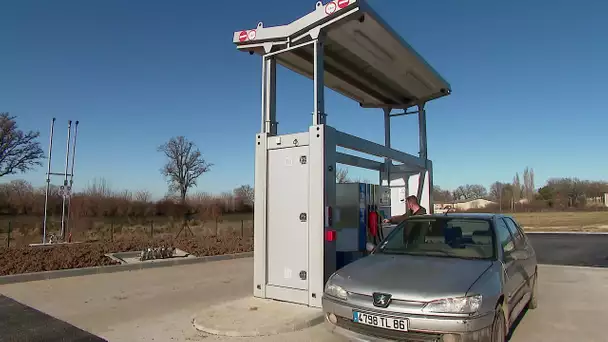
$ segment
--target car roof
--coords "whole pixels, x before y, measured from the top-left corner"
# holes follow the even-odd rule
[[[407,219],[417,219],[433,217],[434,218],[464,218],[479,219],[483,219],[490,220],[499,217],[503,217],[503,214],[495,213],[456,213],[453,212],[449,213],[439,213],[428,215],[421,215],[411,216]]]

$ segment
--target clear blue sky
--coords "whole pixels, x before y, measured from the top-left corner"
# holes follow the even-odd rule
[[[163,195],[167,185],[158,172],[164,160],[155,148],[174,135],[183,135],[197,143],[207,159],[216,166],[201,178],[197,191],[220,192],[253,182],[254,135],[260,128],[260,58],[237,52],[232,42],[232,32],[253,27],[261,20],[267,26],[287,23],[313,10],[314,0],[214,1],[105,0],[101,1],[63,0],[4,0],[0,4],[0,110],[15,114],[22,129],[40,130],[43,147],[47,149],[50,118],[57,117],[53,170],[62,171],[67,119],[80,120],[75,183],[79,188],[96,178],[106,178],[114,189],[148,189],[156,195]],[[371,0],[369,4],[452,84],[453,95],[428,105],[429,156],[434,162],[436,184],[449,189],[468,182],[488,185],[496,180],[508,181],[526,166],[535,168],[537,187],[550,177],[570,176],[591,179],[607,179],[608,161],[606,154],[608,118],[603,86],[608,78],[607,1],[596,0],[475,1]],[[280,132],[305,131],[312,120],[312,82],[285,70],[279,70],[278,115]],[[357,104],[328,91],[327,98],[328,123],[339,129],[378,142],[383,142],[382,111],[360,109]],[[418,153],[416,117],[404,117],[393,120],[393,146],[410,153]],[[45,171],[43,166],[34,172],[6,179],[23,178],[42,186]],[[350,172],[375,181],[374,174]]]

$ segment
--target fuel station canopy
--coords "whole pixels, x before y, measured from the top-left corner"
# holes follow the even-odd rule
[[[383,203],[389,215],[405,213],[405,195],[415,195],[432,213],[432,162],[427,157],[426,114],[424,107],[427,102],[451,94],[451,86],[362,0],[333,0],[326,3],[317,2],[312,12],[286,25],[266,27],[260,21],[256,28],[233,32],[233,42],[239,50],[262,56],[262,126],[255,139],[254,272],[254,296],[320,307],[326,281],[338,265],[338,255],[361,255],[366,237],[366,206],[374,207],[377,197],[367,184],[361,184],[352,190],[343,187],[337,197],[336,164],[344,164],[379,171],[379,184],[374,187],[391,199]],[[314,104],[312,123],[305,131],[279,135],[276,105],[276,68],[278,64],[313,80]],[[325,86],[355,101],[365,108],[381,108],[384,113],[384,146],[338,130],[326,123],[324,94]],[[392,148],[390,136],[391,117],[417,113],[419,128],[419,155],[412,155]],[[337,146],[383,158],[382,162],[336,151]],[[349,218],[341,222],[333,210],[342,207]],[[403,113],[390,113],[394,109],[403,109]],[[350,217],[356,223],[356,227],[351,227]],[[418,107],[416,111],[407,111],[412,106]]]
[[[276,52],[276,62],[289,69],[313,80],[315,73],[315,57],[313,40],[321,34],[324,45],[324,82],[325,86],[359,103],[364,108],[406,108],[448,95],[451,91],[450,85],[363,0],[334,0],[324,5],[318,1],[316,5],[316,10],[286,25],[270,27],[266,27],[260,22],[256,28],[234,32],[233,40],[238,49],[261,55],[269,56]]]

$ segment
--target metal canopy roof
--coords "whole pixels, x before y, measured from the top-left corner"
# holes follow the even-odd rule
[[[313,44],[308,44],[319,36],[324,37],[324,78],[325,86],[358,102],[362,107],[377,108],[405,108],[448,95],[451,91],[450,85],[408,44],[390,27],[377,14],[364,0],[334,0],[324,5],[319,1],[314,11],[286,25],[265,28],[260,21],[256,29],[238,31],[234,33],[233,40],[238,49],[261,55],[274,55],[278,63],[300,74],[312,79],[314,75],[314,53]]]

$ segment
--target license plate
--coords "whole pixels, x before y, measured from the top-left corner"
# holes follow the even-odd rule
[[[361,312],[353,311],[353,321],[356,323],[387,329],[401,331],[408,331],[408,323],[407,319],[402,319],[384,316]]]

